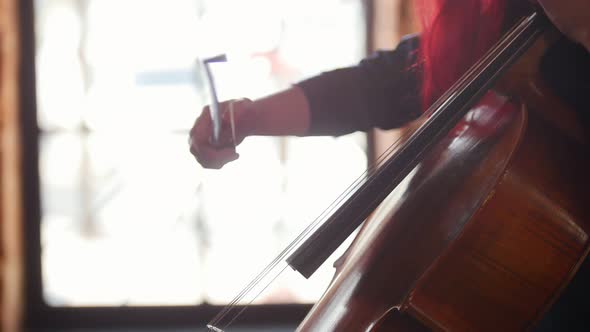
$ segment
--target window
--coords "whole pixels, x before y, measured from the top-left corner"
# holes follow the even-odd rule
[[[218,171],[202,170],[187,151],[187,131],[209,97],[195,59],[223,52],[228,54],[230,63],[213,68],[221,99],[240,97],[254,98],[281,89],[293,82],[328,69],[356,63],[365,51],[363,2],[359,0],[175,0],[37,0],[35,6],[38,161],[40,205],[40,250],[31,254],[39,256],[40,297],[49,310],[127,307],[166,307],[222,305],[230,301],[250,276],[255,274],[366,168],[365,135],[357,134],[342,137],[287,138],[249,137],[238,149],[241,158]],[[326,270],[304,287],[293,281],[278,286],[258,304],[293,305],[313,302],[325,287],[333,271]]]

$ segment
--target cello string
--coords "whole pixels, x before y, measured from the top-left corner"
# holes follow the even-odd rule
[[[359,182],[364,178],[366,174],[374,170],[374,169],[381,162],[378,162],[373,164],[369,165],[368,169],[362,174],[338,197],[311,223],[304,230],[292,243],[288,246],[250,283],[248,285],[235,299],[226,306],[224,310],[217,315],[212,322],[219,320],[216,318],[224,318],[219,316],[223,316],[227,310],[231,310],[231,308],[234,304],[242,299],[242,295],[247,292],[261,279],[266,275],[267,271],[275,267],[278,262],[279,262],[289,253],[290,249],[299,243],[301,239],[311,232],[312,228],[327,214],[333,209],[334,205],[336,205],[340,202],[356,187],[358,187]],[[408,135],[404,135],[396,140],[399,141]],[[396,141],[390,148],[390,149],[395,145],[399,145]],[[381,159],[386,153],[381,155],[379,159]]]
[[[349,187],[349,189],[342,193],[340,199],[335,200],[335,204],[331,204],[316,220],[316,222],[311,223],[306,230],[299,235],[275,260],[237,296],[218,316],[211,322],[215,322],[225,316],[226,312],[232,310],[233,305],[243,298],[244,293],[246,293],[261,279],[267,274],[267,270],[273,269],[272,268],[277,265],[275,263],[280,261],[290,250],[293,246],[299,243],[300,238],[306,236],[317,223],[317,221],[321,221],[326,213],[330,211],[341,202],[344,197],[355,190],[350,190],[350,188],[355,189],[366,174],[371,172],[376,168],[380,166],[387,157],[393,153],[399,145],[399,141],[409,136],[412,132],[404,132],[404,134],[395,142],[389,146],[387,150],[378,157],[377,161],[369,165],[368,169]]]
[[[515,30],[508,34],[503,38],[504,43],[500,42],[485,56],[467,71],[463,77],[459,80],[430,107],[426,113],[429,115],[433,113],[444,104],[448,103],[457,98],[458,93],[464,91],[467,85],[473,82],[477,76],[473,77],[474,73],[479,73],[490,66],[490,58],[497,59],[499,55],[498,53],[507,48],[504,44],[510,44],[513,35],[520,29],[513,29]],[[397,148],[401,139],[404,139],[418,131],[421,127],[416,130],[405,133],[386,149],[377,159],[377,161],[369,165],[366,171],[345,190],[338,198],[350,195],[350,188],[357,188],[360,181],[368,173],[372,172],[375,168],[380,167],[384,160],[388,160],[387,156],[391,155]],[[327,211],[333,210],[335,204],[332,204],[306,228],[302,234],[301,234],[258,276],[263,277],[269,272],[266,272],[276,266],[276,261],[280,261],[293,246],[299,243],[300,238],[306,236],[317,221],[322,220],[321,216]],[[248,292],[257,282],[253,281],[221,312],[211,321],[212,324],[217,322],[224,318],[227,311],[231,310],[234,305],[243,298],[244,293]],[[228,326],[242,313],[245,308],[238,312],[234,318],[225,326]],[[373,181],[375,176],[370,176],[367,181]],[[334,202],[339,202],[342,200],[337,198]],[[268,287],[268,283],[261,292]],[[416,157],[411,161],[416,161]],[[261,279],[257,277],[255,280]],[[260,293],[254,297],[255,299]],[[277,275],[272,280],[276,279]]]
[[[383,159],[385,158],[382,157],[389,155],[392,151],[395,144],[391,144],[393,145],[380,156],[377,162],[370,166],[380,165]],[[235,302],[239,301],[242,297],[243,296],[239,295],[234,302]],[[258,281],[259,278],[257,278],[253,281],[252,285],[255,285]],[[241,313],[241,311],[236,314],[236,315],[232,321],[236,319]],[[228,311],[232,309],[233,305],[232,306],[233,303],[227,307]],[[266,271],[263,271],[260,277],[264,277],[265,274],[266,276]],[[276,259],[280,261],[282,259],[283,255],[278,255],[280,256]],[[245,292],[249,291],[252,287],[246,287]],[[289,249],[293,244],[289,246],[288,246],[286,250],[284,251],[289,251]],[[352,188],[356,187],[356,183],[353,183]],[[272,264],[268,267],[272,268],[275,264]],[[221,317],[222,319],[224,315],[225,317],[225,312],[224,312]],[[308,232],[305,232],[301,234],[304,235]],[[369,171],[371,168],[375,168],[373,167],[369,167]],[[296,238],[296,240],[294,243],[298,242]],[[217,321],[215,318],[213,322]],[[328,209],[326,210],[330,210],[332,209]]]
[[[212,323],[222,319],[226,312],[232,310],[232,307],[243,298],[243,295],[253,288],[258,281],[266,276],[266,274],[280,262],[290,251],[294,246],[301,242],[301,239],[311,232],[318,223],[322,221],[323,217],[336,207],[348,195],[354,191],[354,190],[366,176],[369,173],[379,166],[385,158],[388,155],[398,146],[400,141],[409,135],[409,133],[405,133],[401,136],[377,159],[377,162],[370,164],[366,171],[362,174],[335,200],[323,212],[288,246],[251,282],[246,287],[242,292],[219,313],[212,321]]]
[[[287,264],[280,272],[278,272],[276,276],[272,278],[273,279],[259,291],[248,304],[249,305],[263,292],[278,278],[288,266]],[[222,328],[224,329],[228,327],[246,310],[247,306],[243,306],[243,308]]]

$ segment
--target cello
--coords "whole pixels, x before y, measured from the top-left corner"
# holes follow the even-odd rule
[[[305,231],[218,316],[209,324],[210,330],[221,331],[242,312],[234,305],[265,279],[281,261],[305,277],[310,277],[340,243],[362,224],[362,228],[340,262],[331,284],[300,325],[298,331],[517,331],[531,329],[559,296],[588,254],[590,222],[584,185],[588,183],[587,138],[576,122],[571,107],[555,96],[542,80],[543,56],[557,39],[549,23],[539,13],[532,13],[517,23],[428,110],[429,114],[401,144],[394,146],[327,210],[326,217]],[[406,186],[398,186],[405,178]]]

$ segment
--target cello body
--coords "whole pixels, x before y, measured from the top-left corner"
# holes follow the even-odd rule
[[[330,286],[299,327],[297,331],[423,331],[434,330],[457,331],[518,331],[531,329],[559,296],[588,254],[590,227],[588,184],[590,163],[586,138],[576,122],[574,112],[546,88],[539,74],[540,60],[553,39],[545,35],[498,81],[496,85],[427,156],[414,170],[404,185],[397,188],[365,222],[338,269]]]

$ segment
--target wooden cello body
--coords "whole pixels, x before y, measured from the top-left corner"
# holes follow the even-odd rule
[[[544,86],[537,68],[552,38],[539,39],[510,69],[495,86],[426,157],[414,170],[407,183],[393,192],[366,221],[347,253],[330,286],[299,327],[297,331],[421,331],[434,330],[457,331],[517,331],[530,329],[548,309],[571,279],[588,253],[590,228],[590,196],[587,192],[590,164],[586,138],[576,122],[574,112]]]

